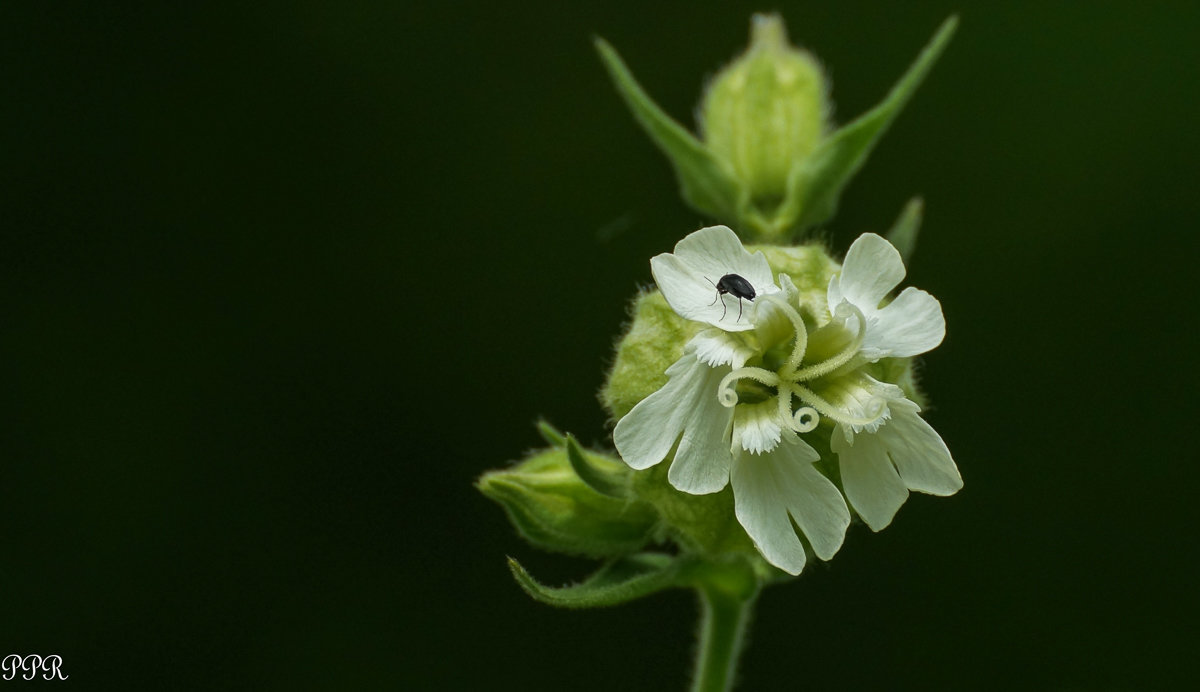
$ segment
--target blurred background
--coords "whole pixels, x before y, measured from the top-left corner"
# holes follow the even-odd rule
[[[745,46],[752,11],[781,11],[794,41],[814,51],[829,69],[839,123],[876,104],[949,13],[962,17],[956,39],[846,194],[824,237],[841,253],[860,232],[886,230],[910,196],[924,195],[927,215],[908,281],[940,298],[950,326],[945,344],[925,358],[923,381],[935,404],[928,417],[953,450],[967,487],[949,500],[914,495],[884,533],[853,526],[839,555],[762,596],[739,689],[1165,689],[1195,683],[1197,454],[1194,441],[1197,185],[1200,174],[1200,7],[1195,3],[803,3],[262,3],[220,4],[4,3],[0,22],[0,654],[60,654],[69,685],[85,689],[685,689],[696,611],[690,592],[672,592],[607,611],[562,612],[530,601],[509,578],[504,559],[513,554],[552,584],[583,577],[593,565],[528,548],[471,482],[538,445],[537,416],[602,446],[610,433],[595,397],[630,296],[650,279],[648,259],[707,221],[681,204],[670,168],[625,112],[590,44],[604,35],[663,108],[690,127],[704,81]]]

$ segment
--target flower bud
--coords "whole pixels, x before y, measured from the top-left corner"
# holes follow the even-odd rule
[[[828,114],[827,85],[823,72],[812,55],[788,45],[784,23],[778,15],[755,15],[752,22],[751,44],[747,51],[720,72],[710,84],[701,107],[701,128],[706,145],[733,168],[743,187],[754,201],[777,201],[785,195],[788,176],[796,164],[810,155],[826,131]]]
[[[502,505],[518,532],[534,546],[553,551],[595,557],[609,557],[623,555],[636,551],[647,543],[657,522],[657,516],[651,507],[640,501],[613,497],[602,494],[588,485],[573,470],[565,446],[540,451],[512,468],[485,473],[476,484],[482,493]],[[604,473],[629,475],[628,467],[616,459],[591,452],[583,452],[589,465]]]

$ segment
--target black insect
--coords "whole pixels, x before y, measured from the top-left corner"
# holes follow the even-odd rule
[[[717,289],[717,295],[710,307],[720,299],[724,308],[721,320],[725,318],[727,307],[722,298],[723,294],[731,294],[737,297],[739,301],[739,309],[738,322],[742,315],[742,298],[752,302],[756,298],[756,293],[752,285],[744,278],[739,275],[730,273],[723,276],[714,285],[711,279],[705,278]]]

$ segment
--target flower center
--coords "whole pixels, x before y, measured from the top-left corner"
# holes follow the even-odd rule
[[[843,425],[863,426],[876,422],[887,411],[887,402],[874,396],[865,406],[865,416],[854,416],[835,406],[814,390],[814,381],[838,377],[861,366],[865,361],[859,355],[866,326],[866,318],[859,308],[848,302],[843,302],[835,309],[833,325],[854,323],[854,334],[842,343],[830,357],[805,365],[804,360],[810,344],[808,330],[797,310],[777,295],[769,295],[762,298],[779,310],[791,322],[795,336],[789,357],[775,371],[757,367],[743,367],[734,370],[723,378],[718,388],[718,398],[722,405],[732,408],[741,401],[739,392],[745,393],[753,382],[752,391],[761,392],[770,387],[777,398],[779,419],[789,428],[788,433],[806,433],[815,429],[823,415]],[[793,410],[793,398],[798,399],[801,405]],[[830,326],[831,331],[841,327]]]

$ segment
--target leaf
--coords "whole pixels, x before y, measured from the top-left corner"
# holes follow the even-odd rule
[[[742,191],[729,166],[687,130],[668,116],[642,89],[615,50],[604,39],[596,38],[595,44],[603,62],[619,92],[639,124],[672,163],[681,186],[684,199],[694,208],[706,214],[724,220],[735,220]]]
[[[627,487],[624,482],[624,476],[616,475],[597,468],[594,462],[588,459],[574,437],[568,434],[566,440],[566,448],[568,459],[574,472],[592,489],[601,494],[615,498],[624,498],[628,496]]]
[[[513,558],[508,558],[508,564],[516,581],[535,600],[557,607],[570,608],[589,608],[613,606],[650,595],[664,589],[680,585],[678,561],[670,556],[658,553],[641,553],[608,563],[581,583],[562,587],[549,587],[537,581]]]
[[[919,230],[923,216],[923,200],[919,197],[914,197],[906,205],[886,236],[887,240],[898,250],[905,265],[907,266],[915,249]]]
[[[943,24],[909,69],[880,104],[822,141],[810,157],[798,164],[789,177],[787,196],[776,213],[776,227],[803,230],[828,220],[835,213],[842,190],[863,164],[878,140],[906,104],[947,45],[957,26],[957,16],[951,16]]]

